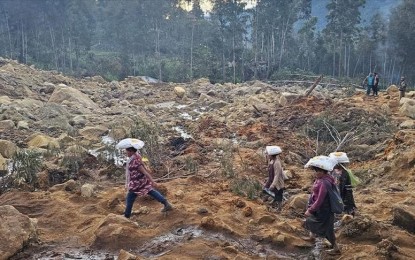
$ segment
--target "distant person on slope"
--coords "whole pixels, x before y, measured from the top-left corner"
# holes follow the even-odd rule
[[[126,208],[124,214],[125,218],[130,218],[134,202],[137,196],[143,196],[148,194],[156,200],[164,205],[162,212],[166,212],[173,209],[170,203],[153,187],[157,185],[150,174],[144,166],[141,156],[138,152],[144,145],[143,141],[136,139],[128,138],[122,140],[117,144],[116,148],[121,149],[125,149],[126,153],[129,158],[126,164],[126,180],[125,187],[128,192],[126,199]]]
[[[284,175],[280,160],[278,155],[282,152],[281,148],[278,146],[266,146],[266,151],[268,162],[268,177],[267,181],[264,186],[264,189],[266,192],[269,191],[275,194],[274,199],[272,202],[272,206],[277,208],[278,212],[282,209],[283,193],[285,187],[284,182]]]
[[[317,236],[316,241],[316,249],[321,249],[323,243],[322,239],[325,238],[330,242],[332,248],[326,251],[326,253],[334,255],[341,253],[336,242],[336,239],[334,231],[334,223],[335,217],[331,209],[328,189],[328,185],[334,185],[336,180],[329,174],[333,169],[336,161],[326,156],[318,156],[309,160],[309,161],[304,167],[312,169],[316,178],[312,190],[312,194],[309,200],[307,211],[305,213],[306,219],[305,226],[313,235]]]
[[[374,78],[373,93],[374,96],[378,96],[378,92],[379,80],[380,80],[379,76],[377,72],[374,72]]]
[[[405,77],[401,77],[400,84],[399,83],[399,88],[400,94],[399,99],[403,98],[405,95],[405,93],[407,85],[405,79]]]
[[[371,72],[365,79],[363,82],[363,86],[366,82],[367,86],[366,84],[366,95],[369,96],[372,89],[373,89],[375,77],[374,76]]]

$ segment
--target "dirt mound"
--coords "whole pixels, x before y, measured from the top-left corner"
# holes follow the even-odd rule
[[[305,90],[297,86],[274,86],[257,82],[238,84],[212,84],[201,79],[192,84],[150,83],[132,77],[120,82],[106,82],[99,78],[75,79],[53,72],[42,71],[7,60],[2,60],[0,70],[0,101],[0,118],[13,123],[8,130],[0,130],[0,137],[18,150],[41,155],[41,165],[33,166],[34,161],[28,160],[26,169],[38,169],[18,174],[16,169],[0,178],[0,206],[10,205],[28,217],[37,219],[38,244],[25,245],[13,259],[66,257],[79,258],[109,259],[120,254],[128,257],[170,259],[307,259],[313,246],[300,238],[306,233],[302,226],[304,208],[312,182],[311,174],[302,167],[308,159],[317,154],[327,154],[337,148],[347,152],[352,160],[350,167],[363,182],[354,190],[358,211],[354,219],[344,222],[337,232],[343,259],[363,258],[368,259],[409,259],[414,253],[411,223],[413,219],[415,167],[414,155],[415,130],[407,127],[400,129],[399,125],[411,126],[410,118],[399,112],[399,101],[395,92],[380,93],[379,97],[367,97],[359,90],[350,97],[338,89],[317,88],[309,98],[302,96]],[[175,209],[166,215],[160,213],[161,206],[149,197],[137,199],[131,220],[122,217],[125,199],[123,162],[125,158],[114,147],[115,141],[133,134],[145,140],[146,146],[142,153],[149,158],[147,164]],[[286,184],[285,202],[281,213],[276,213],[266,200],[260,198],[262,183],[266,176],[267,166],[263,150],[269,144],[281,146],[283,167],[290,177]],[[26,150],[36,135],[55,142]],[[69,89],[78,95],[78,100],[58,93]],[[185,93],[178,98],[174,87],[181,87]],[[88,193],[81,187],[89,187]]]

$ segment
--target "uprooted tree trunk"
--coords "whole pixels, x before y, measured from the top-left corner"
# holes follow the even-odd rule
[[[305,95],[306,97],[310,95],[310,94],[314,89],[320,82],[323,78],[323,75],[320,75],[320,77],[316,79],[316,80],[309,90],[307,91]]]

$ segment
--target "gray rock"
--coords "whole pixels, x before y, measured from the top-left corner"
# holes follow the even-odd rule
[[[413,206],[402,205],[398,205],[393,208],[393,224],[402,228],[408,231],[408,232],[415,233],[415,207]]]

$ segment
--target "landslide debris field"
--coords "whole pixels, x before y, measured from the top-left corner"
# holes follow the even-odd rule
[[[412,259],[415,254],[415,120],[415,92],[410,92],[401,101],[396,86],[391,86],[377,97],[367,96],[362,91],[346,86],[342,88],[325,88],[318,85],[309,96],[303,95],[309,86],[295,85],[274,86],[258,81],[239,84],[212,84],[203,78],[187,84],[165,83],[149,83],[146,78],[130,77],[120,82],[107,82],[100,77],[76,79],[55,72],[43,71],[10,60],[0,59],[0,249],[0,259],[266,259],[309,259],[313,245],[300,237],[307,234],[302,226],[303,215],[312,183],[311,173],[302,167],[315,154],[327,154],[340,145],[353,161],[350,167],[363,182],[354,190],[358,212],[355,218],[345,220],[336,233],[342,252],[342,256],[332,257],[323,254],[322,259]],[[123,154],[115,149],[116,141],[128,137],[138,137],[146,142],[143,154],[149,159],[148,164],[159,184],[158,189],[167,196],[174,206],[174,210],[166,215],[160,213],[161,205],[147,197],[137,199],[131,220],[123,217],[125,191],[124,184]],[[266,145],[282,146],[282,163],[289,176],[284,206],[281,213],[276,213],[260,197],[262,183],[267,176],[266,161],[263,151]]]

